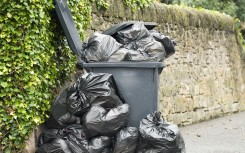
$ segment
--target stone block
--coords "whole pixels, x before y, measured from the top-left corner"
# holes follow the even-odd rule
[[[41,134],[44,129],[44,125],[40,125],[36,127],[31,133],[28,140],[26,141],[25,146],[22,152],[25,153],[34,153],[36,149],[36,145],[38,140],[39,135]]]

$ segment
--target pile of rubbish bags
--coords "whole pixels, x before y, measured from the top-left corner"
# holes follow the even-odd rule
[[[171,55],[175,52],[175,48],[174,48],[176,44],[171,38],[160,33],[155,30],[148,30],[142,22],[137,22],[131,26],[126,28],[119,31],[113,36],[97,33],[97,32],[92,35],[84,45],[82,52],[83,61],[88,62],[102,62],[106,61],[109,62],[132,61],[136,62],[145,61],[150,61],[161,62],[167,57]]]
[[[129,112],[129,106],[130,107],[118,93],[117,87],[111,74],[101,73],[87,73],[79,77],[76,82],[61,93],[52,104],[50,116],[46,123],[46,127],[42,134],[39,137],[36,153],[185,153],[185,147],[183,139],[179,130],[176,125],[165,122],[161,116],[160,112],[154,112],[145,117],[140,123],[139,129],[135,127],[128,127],[127,125],[129,113],[138,113],[136,112]]]

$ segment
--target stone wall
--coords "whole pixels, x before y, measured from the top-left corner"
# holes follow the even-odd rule
[[[244,62],[241,58],[241,49],[237,40],[236,33],[234,30],[235,23],[231,17],[226,15],[215,12],[211,13],[204,10],[200,11],[190,8],[186,8],[175,6],[170,6],[163,4],[155,3],[144,9],[132,12],[130,8],[123,4],[122,0],[111,1],[109,10],[97,10],[95,5],[93,8],[93,19],[90,28],[86,31],[87,36],[91,35],[94,31],[102,31],[110,27],[114,24],[124,21],[136,20],[137,21],[153,21],[158,23],[157,30],[175,39],[178,45],[176,48],[176,53],[172,56],[164,61],[165,67],[161,75],[160,84],[160,98],[159,109],[167,119],[169,121],[179,125],[187,125],[216,117],[225,115],[245,110],[245,89]]]

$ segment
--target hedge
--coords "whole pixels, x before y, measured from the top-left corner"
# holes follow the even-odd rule
[[[52,0],[2,0],[0,3],[1,8],[0,23],[0,87],[0,134],[1,150],[4,152],[18,152],[23,146],[24,140],[27,139],[32,129],[38,124],[42,123],[46,119],[50,107],[50,103],[57,93],[57,88],[61,83],[74,69],[74,64],[76,57],[71,52],[68,47],[54,11],[54,5]],[[75,14],[75,19],[81,34],[88,25],[90,21],[90,6],[86,0],[80,1],[70,0],[69,3],[73,11],[80,12]]]
[[[23,148],[25,140],[27,140],[33,128],[37,125],[45,121],[48,116],[51,101],[57,94],[57,89],[61,84],[74,69],[76,58],[70,50],[58,21],[54,9],[54,4],[53,0],[1,0],[0,3],[0,55],[0,152],[4,152],[8,153],[19,152]],[[67,0],[72,11],[74,19],[80,32],[82,40],[84,29],[88,28],[91,18],[91,2],[88,0]],[[144,4],[152,0],[125,0],[129,5],[137,3],[134,7],[144,2]],[[107,0],[90,0],[100,6],[107,8],[109,4]]]

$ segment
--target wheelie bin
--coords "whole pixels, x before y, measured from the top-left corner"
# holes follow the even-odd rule
[[[138,127],[141,120],[149,114],[157,110],[158,100],[159,76],[164,66],[161,62],[119,62],[115,63],[105,62],[85,63],[81,61],[77,64],[79,68],[84,68],[87,72],[104,73],[108,73],[113,74],[114,79],[117,85],[119,93],[130,106],[129,126],[133,126]],[[71,49],[78,57],[80,59],[82,47],[82,42],[79,35],[77,30],[70,11],[65,0],[55,0],[56,3],[55,8],[59,19],[66,36],[69,45]],[[117,31],[131,25],[135,22],[133,21],[117,25],[103,32],[104,34],[113,35]],[[155,23],[150,22],[146,22],[145,25],[149,28],[156,26]]]

